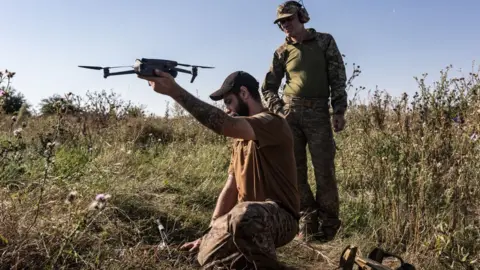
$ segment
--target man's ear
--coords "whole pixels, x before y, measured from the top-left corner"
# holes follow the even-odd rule
[[[247,101],[250,97],[250,93],[249,93],[247,88],[245,86],[241,86],[240,89],[241,90],[240,93],[240,97],[241,97],[243,101]]]

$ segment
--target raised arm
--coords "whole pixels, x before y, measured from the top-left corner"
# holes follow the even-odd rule
[[[267,104],[267,108],[271,111],[275,113],[283,112],[283,108],[284,104],[283,100],[279,97],[278,92],[283,76],[284,78],[285,71],[284,66],[281,60],[281,55],[283,54],[282,47],[274,53],[272,61],[269,70],[266,74],[264,81],[262,85],[261,90]]]
[[[182,88],[180,86],[176,94],[172,95],[172,98],[176,101],[192,115],[202,124],[206,127],[212,130],[218,134],[234,138],[238,138],[248,140],[255,140],[255,135],[253,130],[249,123],[244,119],[240,117],[232,117],[220,109],[200,100]]]
[[[326,52],[326,56],[328,69],[328,77],[331,90],[331,102],[334,114],[344,114],[347,108],[348,103],[346,89],[346,71],[344,62],[335,40],[332,35],[328,35]]]
[[[232,117],[220,109],[214,106],[202,101],[191,94],[177,84],[172,76],[168,73],[156,70],[156,76],[142,76],[138,75],[138,77],[147,80],[155,92],[170,96],[201,123],[206,127],[212,130],[218,134],[234,138],[249,140],[255,140],[255,134],[251,126],[245,119],[238,117]]]

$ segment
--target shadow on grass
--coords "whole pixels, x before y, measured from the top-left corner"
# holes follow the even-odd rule
[[[178,245],[193,237],[198,237],[201,232],[201,225],[194,222],[185,222],[186,218],[180,207],[172,206],[176,201],[167,197],[141,194],[141,196],[133,194],[121,194],[116,196],[112,203],[119,209],[115,213],[120,221],[133,224],[134,225],[142,243],[148,245],[161,243],[164,241],[170,245]],[[163,229],[162,233],[160,232],[159,223]]]

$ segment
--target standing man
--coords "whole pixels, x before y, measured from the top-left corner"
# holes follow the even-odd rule
[[[220,89],[209,96],[214,100],[223,100],[227,108],[227,112],[201,101],[178,85],[170,74],[157,71],[157,77],[139,77],[148,80],[154,91],[170,96],[202,124],[218,134],[234,138],[233,148],[227,180],[217,202],[211,221],[209,232],[199,239],[183,245],[182,249],[199,250],[197,258],[203,269],[218,269],[214,267],[224,267],[228,269],[290,269],[277,260],[276,249],[289,243],[298,232],[299,208],[300,203],[297,185],[295,164],[291,162],[294,157],[294,150],[292,134],[289,126],[285,119],[269,111],[262,104],[258,81],[247,72],[237,71],[228,76]]]
[[[268,108],[273,112],[284,116],[289,123],[294,135],[295,157],[297,168],[297,177],[301,200],[300,238],[308,241],[313,237],[321,241],[330,241],[336,235],[341,224],[339,217],[339,198],[334,165],[335,147],[329,110],[329,98],[333,109],[333,125],[335,132],[343,131],[345,124],[344,114],[347,108],[346,77],[345,66],[340,52],[331,34],[318,32],[312,28],[305,28],[304,24],[309,21],[309,15],[303,6],[296,1],[288,1],[277,7],[277,18],[274,22],[286,35],[285,41],[274,53],[272,63],[262,86],[262,92]],[[308,184],[306,147],[307,143],[311,155],[316,182],[316,200]],[[278,96],[278,90],[284,75],[286,77],[283,100]]]

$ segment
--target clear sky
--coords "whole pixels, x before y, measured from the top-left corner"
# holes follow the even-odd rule
[[[190,74],[179,74],[177,81],[188,90],[206,100],[209,94],[220,86],[226,76],[236,70],[246,70],[262,82],[275,49],[283,42],[284,35],[273,22],[277,5],[282,1],[264,0],[223,0],[174,0],[112,1],[18,0],[12,1],[0,0],[0,11],[2,35],[0,45],[0,70],[7,69],[17,72],[13,85],[35,106],[42,99],[57,93],[62,94],[70,91],[83,96],[87,90],[113,90],[127,100],[146,105],[148,111],[163,114],[168,97],[154,93],[145,82],[134,75],[115,76],[104,79],[101,71],[82,69],[77,65],[97,65],[102,66],[131,65],[136,58],[163,58],[189,64],[215,66],[215,69],[200,69],[195,82],[190,84]],[[413,77],[426,72],[437,78],[440,70],[450,64],[468,73],[472,68],[473,60],[478,65],[480,55],[479,0],[420,0],[343,0],[303,0],[312,20],[305,26],[334,35],[342,54],[346,54],[348,62],[361,65],[362,75],[355,83],[373,90],[377,85],[395,95],[405,92],[413,94],[417,89]]]

